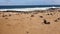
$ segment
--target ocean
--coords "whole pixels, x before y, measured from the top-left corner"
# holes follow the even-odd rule
[[[0,6],[0,9],[7,9],[18,8],[30,8],[41,7],[54,7],[52,6],[56,7],[60,7],[60,5],[14,5],[8,6],[4,5],[6,6]]]
[[[37,10],[44,10],[48,8],[55,7],[59,7],[60,9],[60,5],[12,5],[8,6],[4,5],[6,6],[0,6],[0,11],[12,10],[19,11],[26,11]]]

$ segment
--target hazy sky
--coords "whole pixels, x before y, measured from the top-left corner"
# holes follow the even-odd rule
[[[58,5],[56,4],[60,5],[60,0],[0,0],[0,5],[54,5],[52,4],[56,5]]]

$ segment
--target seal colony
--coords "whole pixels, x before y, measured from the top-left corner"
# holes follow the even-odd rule
[[[60,8],[51,8],[47,10],[41,10],[27,11],[23,12],[25,11],[0,11],[0,34],[60,34],[60,26],[59,28],[60,24]]]

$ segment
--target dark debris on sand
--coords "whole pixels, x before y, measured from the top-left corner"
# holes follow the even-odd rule
[[[31,17],[34,17],[34,15],[31,15]]]
[[[48,21],[44,19],[43,23],[46,24],[50,24],[50,22],[46,22]]]
[[[43,16],[38,16],[41,18],[43,18]]]

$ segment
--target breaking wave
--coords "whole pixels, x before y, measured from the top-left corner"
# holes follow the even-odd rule
[[[14,11],[29,11],[40,10],[46,10],[50,8],[60,8],[60,7],[37,7],[33,8],[20,8],[8,9],[0,9],[0,11],[5,11],[9,10]]]

